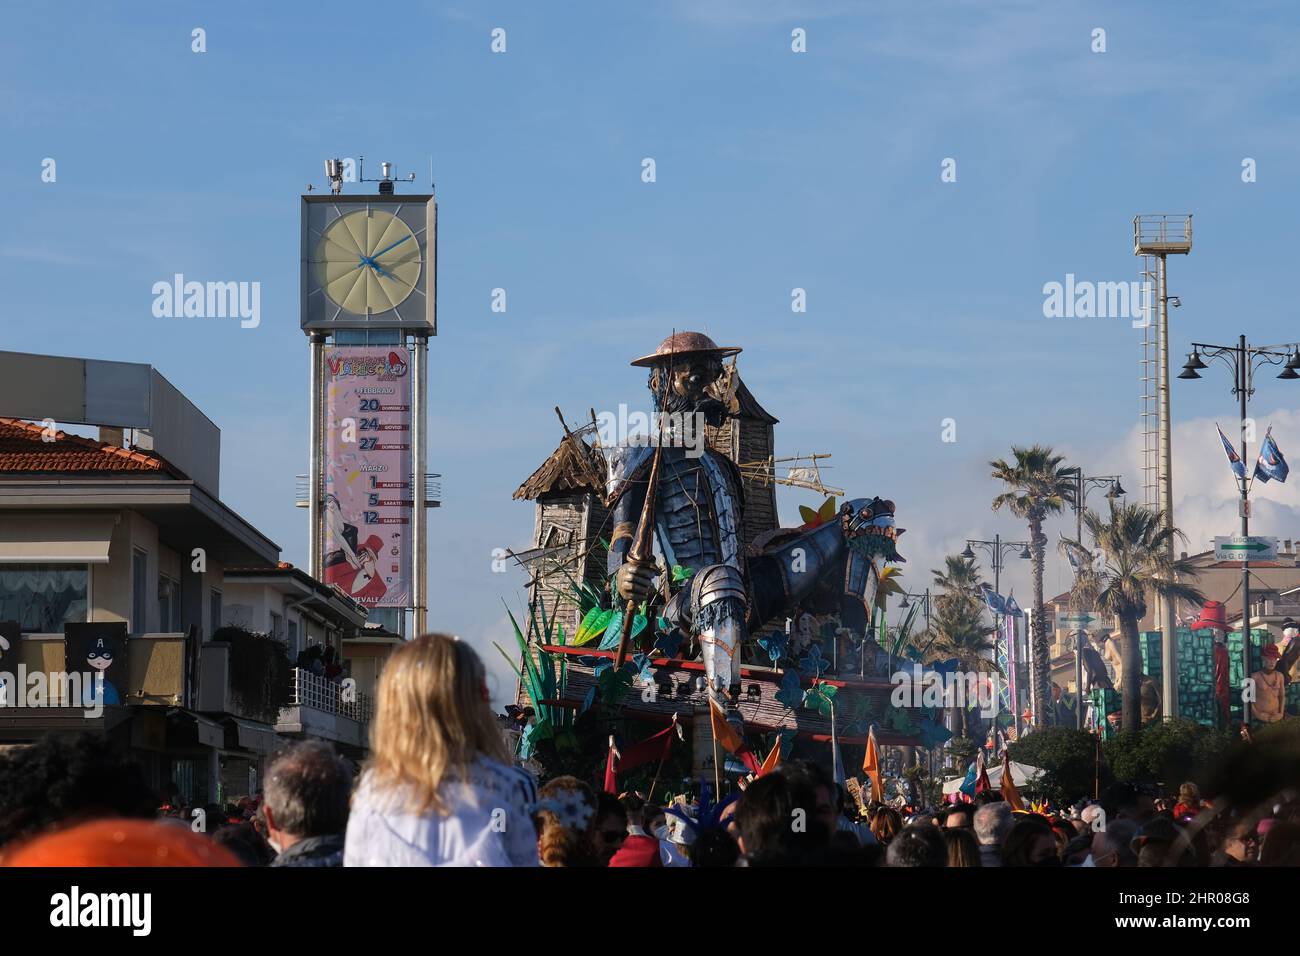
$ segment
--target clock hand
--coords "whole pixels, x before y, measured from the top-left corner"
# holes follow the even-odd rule
[[[382,250],[373,254],[370,258],[373,260],[387,253],[412,237],[410,234],[406,236]]]

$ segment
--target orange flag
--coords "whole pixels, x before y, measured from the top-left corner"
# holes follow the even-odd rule
[[[864,758],[863,767],[864,772],[871,782],[871,800],[875,802],[883,802],[883,789],[880,772],[879,758],[874,733],[874,727],[869,732],[869,737]]]
[[[1001,793],[1004,799],[1011,807],[1015,811],[1024,809],[1024,803],[1013,781],[1008,751],[1004,751],[1002,768],[1003,772],[1000,787]]]
[[[709,699],[712,732],[715,739],[723,748],[739,757],[749,769],[757,773],[759,769],[758,762],[741,737],[732,725],[727,722],[725,713],[714,700]]]
[[[763,762],[757,774],[758,778],[762,776],[778,767],[781,761],[781,741],[779,737],[768,755]]]

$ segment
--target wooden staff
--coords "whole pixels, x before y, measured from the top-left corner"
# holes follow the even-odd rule
[[[647,490],[633,542],[628,554],[628,562],[643,563],[653,562],[654,511],[663,445],[662,439],[655,448],[650,469]],[[614,665],[616,669],[621,669],[626,659],[628,638],[631,632],[631,623],[636,612],[637,600],[629,599],[619,623],[619,638]]]
[[[628,553],[628,560],[632,562],[653,563],[654,513],[658,487],[658,478],[664,443],[663,413],[671,386],[674,353],[670,352],[667,368],[660,381],[660,414],[658,440],[653,455],[646,492],[634,539]],[[627,644],[636,610],[636,600],[629,600],[619,623],[619,637],[614,665],[620,671],[626,660]]]

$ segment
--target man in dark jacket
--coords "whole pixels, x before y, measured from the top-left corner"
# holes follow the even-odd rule
[[[980,807],[976,812],[973,821],[974,832],[978,841],[982,866],[987,867],[998,867],[1002,866],[1001,847],[1014,822],[1010,805],[1004,801],[997,801]]]
[[[280,853],[271,866],[297,866],[326,867],[341,866],[353,775],[347,763],[335,753],[331,746],[321,741],[307,741],[294,746],[277,757],[271,765],[265,782],[263,812],[270,844]]]

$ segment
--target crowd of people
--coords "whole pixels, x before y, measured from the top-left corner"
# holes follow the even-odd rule
[[[139,768],[124,754],[93,736],[49,737],[0,757],[0,865],[212,865],[298,867],[442,865],[584,867],[700,867],[834,865],[901,867],[1100,867],[1300,865],[1300,806],[1281,802],[1263,816],[1219,812],[1189,783],[1168,799],[1132,784],[1114,784],[1096,801],[1083,801],[1062,811],[1015,809],[997,790],[983,789],[972,801],[918,810],[878,803],[862,806],[819,765],[792,759],[720,800],[676,798],[665,807],[634,791],[615,796],[570,775],[553,778],[539,788],[529,773],[514,764],[490,704],[483,663],[468,645],[448,636],[428,635],[399,647],[382,672],[370,759],[359,771],[324,741],[298,742],[270,763],[261,792],[229,805],[186,806],[173,784],[161,796],[148,789]]]
[[[294,666],[334,683],[341,683],[345,675],[345,669],[333,646],[322,647],[318,644],[313,644],[300,651]]]

